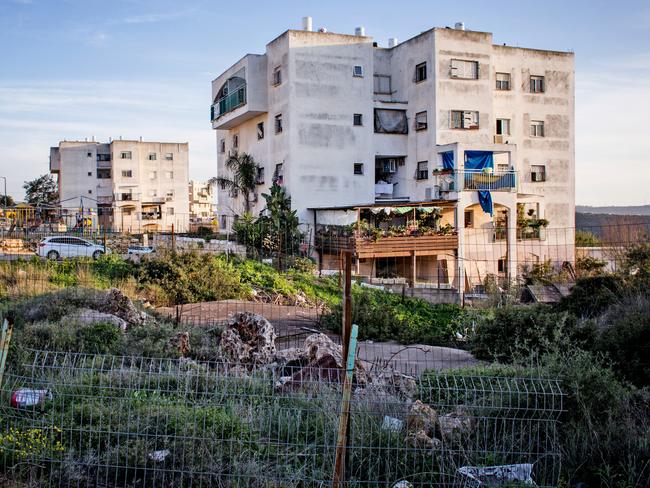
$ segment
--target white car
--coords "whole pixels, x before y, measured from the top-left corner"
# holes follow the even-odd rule
[[[148,246],[132,245],[134,246],[129,246],[127,253],[131,255],[142,255],[149,254],[155,252],[154,248],[149,246]]]
[[[37,254],[42,257],[53,260],[57,260],[61,258],[78,257],[90,257],[97,259],[106,252],[110,252],[102,245],[95,244],[87,240],[78,237],[68,236],[61,236],[57,237],[45,237],[38,245]]]

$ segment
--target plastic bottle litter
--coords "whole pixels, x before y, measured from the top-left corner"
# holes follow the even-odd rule
[[[13,392],[11,398],[11,406],[15,408],[23,408],[36,406],[44,404],[48,400],[52,400],[52,395],[50,391],[46,389],[30,389],[22,388]]]

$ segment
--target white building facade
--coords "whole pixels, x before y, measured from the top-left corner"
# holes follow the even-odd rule
[[[246,55],[212,82],[212,127],[216,130],[218,175],[228,176],[223,163],[235,151],[251,154],[260,166],[257,196],[276,181],[285,187],[302,222],[312,225],[351,224],[361,219],[360,209],[436,208],[443,214],[439,223],[452,225],[457,241],[447,254],[451,262],[445,265],[454,288],[475,287],[487,273],[512,276],[525,265],[549,261],[556,263],[573,262],[574,208],[574,57],[572,53],[493,45],[491,33],[468,31],[464,27],[431,29],[401,43],[391,40],[388,48],[379,47],[358,28],[355,35],[311,31],[307,22],[305,30],[288,30],[268,44],[263,55]],[[220,191],[219,201],[224,223],[242,211],[242,199]],[[439,258],[427,258],[420,254],[424,266],[440,266]],[[260,197],[253,197],[254,214],[264,208]],[[363,258],[357,269],[363,274]],[[410,257],[416,267],[415,250]]]
[[[189,195],[190,215],[191,222],[212,222],[216,217],[216,204],[213,203],[213,189],[208,183],[191,180],[189,183],[188,191]]]
[[[82,214],[85,224],[118,232],[170,232],[173,224],[175,232],[185,232],[189,226],[188,171],[188,143],[176,143],[148,142],[129,140],[115,140],[108,143],[81,141],[63,141],[50,149],[50,171],[58,176],[59,196],[62,208],[68,215],[68,226],[78,225]]]

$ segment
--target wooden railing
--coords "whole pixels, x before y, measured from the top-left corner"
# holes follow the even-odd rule
[[[326,253],[335,253],[346,250],[352,251],[358,258],[391,257],[409,256],[414,252],[419,255],[434,255],[441,251],[458,249],[458,235],[446,235],[405,236],[381,237],[375,240],[371,238],[334,236],[330,235],[316,235],[316,250]]]

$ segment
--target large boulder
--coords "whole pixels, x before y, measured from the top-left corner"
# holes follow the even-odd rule
[[[434,437],[435,435],[438,422],[438,415],[436,411],[419,400],[416,400],[412,405],[407,415],[406,422],[407,430],[412,432],[417,431],[423,431],[430,437]]]
[[[271,323],[261,315],[248,312],[235,313],[229,321],[227,329],[222,333],[220,345],[225,356],[231,360],[240,363],[262,365],[274,362],[276,351],[275,345],[276,333]]]
[[[91,325],[97,323],[109,323],[124,331],[127,329],[127,322],[123,319],[115,315],[87,308],[80,308],[73,311],[62,318],[60,322],[69,322],[81,325]]]
[[[454,442],[458,443],[468,438],[474,429],[475,425],[474,419],[463,406],[458,406],[452,413],[438,416],[438,424],[442,440],[446,442]]]
[[[122,319],[131,325],[145,325],[150,318],[147,314],[137,309],[131,300],[122,292],[119,289],[113,288],[106,292],[105,296],[97,305],[97,310],[114,315]]]

